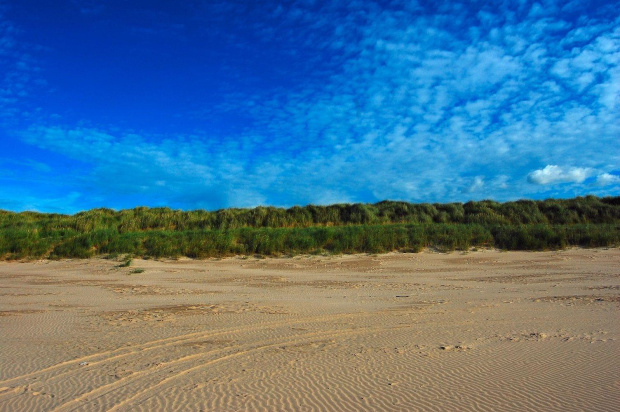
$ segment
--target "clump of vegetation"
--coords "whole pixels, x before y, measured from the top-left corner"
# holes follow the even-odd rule
[[[239,209],[180,211],[167,208],[138,208],[127,210],[96,209],[71,215],[0,211],[0,259],[49,258],[88,258],[94,256],[127,257],[119,267],[130,267],[132,256],[160,258],[185,256],[199,258],[239,255],[277,256],[281,255],[339,253],[378,253],[392,251],[417,252],[425,248],[433,248],[440,251],[467,250],[473,247],[493,247],[509,250],[535,250],[558,249],[570,246],[616,246],[620,244],[620,197],[599,198],[588,196],[564,200],[550,199],[542,201],[523,200],[503,203],[488,201],[442,204],[418,204],[388,201],[371,204],[345,204],[283,208],[265,207]]]
[[[131,264],[133,259],[131,257],[127,257],[122,263],[117,266],[120,268],[125,267],[129,267]]]

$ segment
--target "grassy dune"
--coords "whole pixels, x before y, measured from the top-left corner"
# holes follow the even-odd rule
[[[145,257],[168,257],[185,256],[197,258],[246,254],[274,255],[308,253],[331,253],[384,252],[397,250],[415,252],[427,247],[443,250],[465,250],[479,245],[509,250],[535,250],[558,249],[570,246],[601,247],[620,245],[620,197],[599,198],[590,196],[566,200],[522,201],[501,203],[490,201],[442,204],[419,204],[385,201],[374,204],[345,204],[284,208],[260,207],[249,209],[225,209],[211,212],[202,210],[182,211],[165,208],[138,208],[126,210],[96,209],[71,215],[0,211],[0,259],[59,258],[86,258],[98,255],[128,254]]]

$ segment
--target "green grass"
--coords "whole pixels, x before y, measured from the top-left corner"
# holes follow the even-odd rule
[[[302,254],[379,253],[391,251],[416,252],[428,247],[441,251],[467,250],[473,247],[493,247],[508,250],[546,250],[577,246],[587,247],[618,246],[620,242],[620,198],[598,198],[590,196],[576,199],[497,203],[492,201],[444,204],[411,204],[403,202],[382,202],[372,205],[365,204],[298,207],[283,209],[261,207],[252,209],[228,209],[214,212],[200,211],[176,211],[165,208],[141,208],[119,211],[96,209],[71,216],[54,214],[0,212],[0,259],[61,258],[87,258],[95,256],[127,257],[121,266],[130,266],[130,256],[159,258],[184,256],[198,258],[238,255],[276,256]]]
[[[131,257],[127,257],[122,263],[117,266],[120,267],[128,267],[130,266],[132,262],[132,258]]]

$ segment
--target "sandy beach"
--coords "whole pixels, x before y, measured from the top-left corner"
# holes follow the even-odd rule
[[[129,267],[119,267],[119,261],[100,259],[0,263],[0,411],[415,411],[438,410],[481,411],[611,411],[620,408],[620,249],[572,249],[552,252],[505,252],[486,250],[472,252],[329,256],[304,256],[289,258],[230,258],[218,260],[134,260]]]

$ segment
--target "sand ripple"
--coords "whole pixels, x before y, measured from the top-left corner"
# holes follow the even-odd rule
[[[620,337],[617,263],[619,250],[572,251],[537,254],[486,252],[465,255],[422,254],[289,259],[153,262],[138,262],[145,272],[129,276],[103,260],[49,263],[49,280],[40,263],[0,264],[1,286],[9,291],[0,303],[0,411],[138,411],[173,410],[236,411],[499,411],[615,411],[620,403]]]

